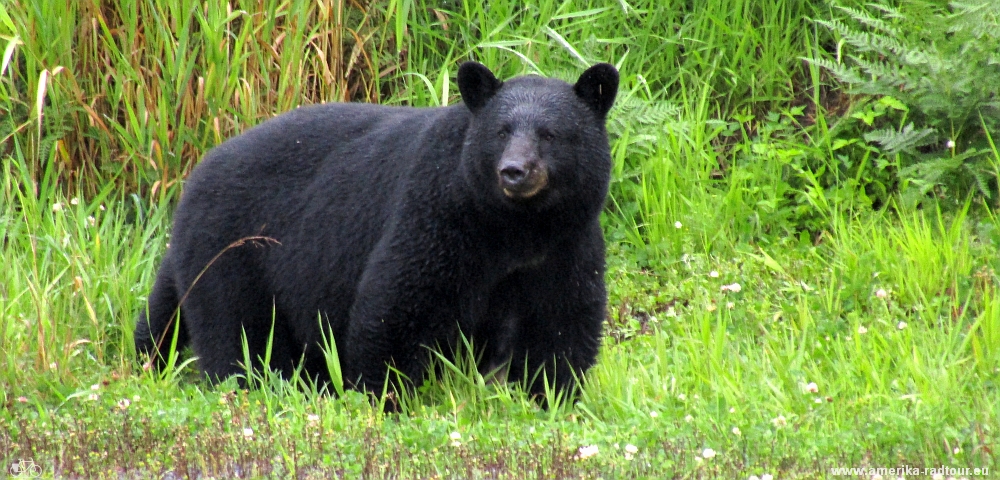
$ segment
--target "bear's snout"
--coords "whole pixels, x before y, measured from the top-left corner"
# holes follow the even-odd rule
[[[512,163],[501,167],[499,174],[502,178],[501,179],[505,186],[514,186],[521,182],[527,175],[528,172],[523,165]]]
[[[531,198],[547,186],[548,172],[537,153],[535,142],[522,136],[515,136],[505,150],[497,169],[497,174],[500,187],[507,197],[515,199],[526,199]]]

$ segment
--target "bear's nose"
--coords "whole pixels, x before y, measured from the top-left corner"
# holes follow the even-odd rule
[[[519,165],[509,164],[511,165],[506,165],[501,168],[499,173],[503,182],[508,186],[515,186],[521,182],[527,175],[527,169]]]
[[[546,186],[548,178],[547,169],[543,166],[533,162],[529,163],[512,161],[503,163],[498,170],[499,185],[505,195],[511,198],[520,199],[526,199],[532,197]]]

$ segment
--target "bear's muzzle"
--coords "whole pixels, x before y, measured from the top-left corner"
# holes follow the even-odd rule
[[[546,167],[539,157],[536,142],[524,135],[515,135],[507,146],[502,156],[497,169],[497,174],[500,188],[507,197],[514,199],[530,199],[548,185],[548,172]]]

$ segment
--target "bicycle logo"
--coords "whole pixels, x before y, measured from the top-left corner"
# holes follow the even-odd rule
[[[23,459],[17,462],[13,463],[9,469],[9,473],[13,476],[22,478],[29,477],[39,477],[42,472],[41,467],[35,463],[32,459]]]

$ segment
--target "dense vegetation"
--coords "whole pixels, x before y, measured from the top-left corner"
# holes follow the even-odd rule
[[[6,0],[0,4],[0,461],[4,469],[30,457],[48,477],[251,476],[432,478],[827,477],[835,467],[989,467],[995,472],[1000,438],[1000,225],[997,181],[1000,159],[1000,4],[990,1],[881,0],[876,3],[783,0],[487,2],[404,0],[285,2],[274,0],[213,2],[152,0],[96,1]],[[614,178],[605,218],[611,294],[605,345],[578,403],[542,410],[516,388],[486,383],[466,362],[448,364],[416,393],[401,415],[383,416],[358,393],[334,398],[267,377],[263,388],[247,392],[205,384],[184,360],[161,375],[141,370],[132,355],[131,330],[169,236],[170,214],[184,177],[209,147],[271,116],[309,102],[356,101],[432,106],[457,102],[454,71],[466,58],[484,62],[503,78],[533,72],[573,80],[585,66],[604,60],[620,67],[623,85],[612,115]]]

